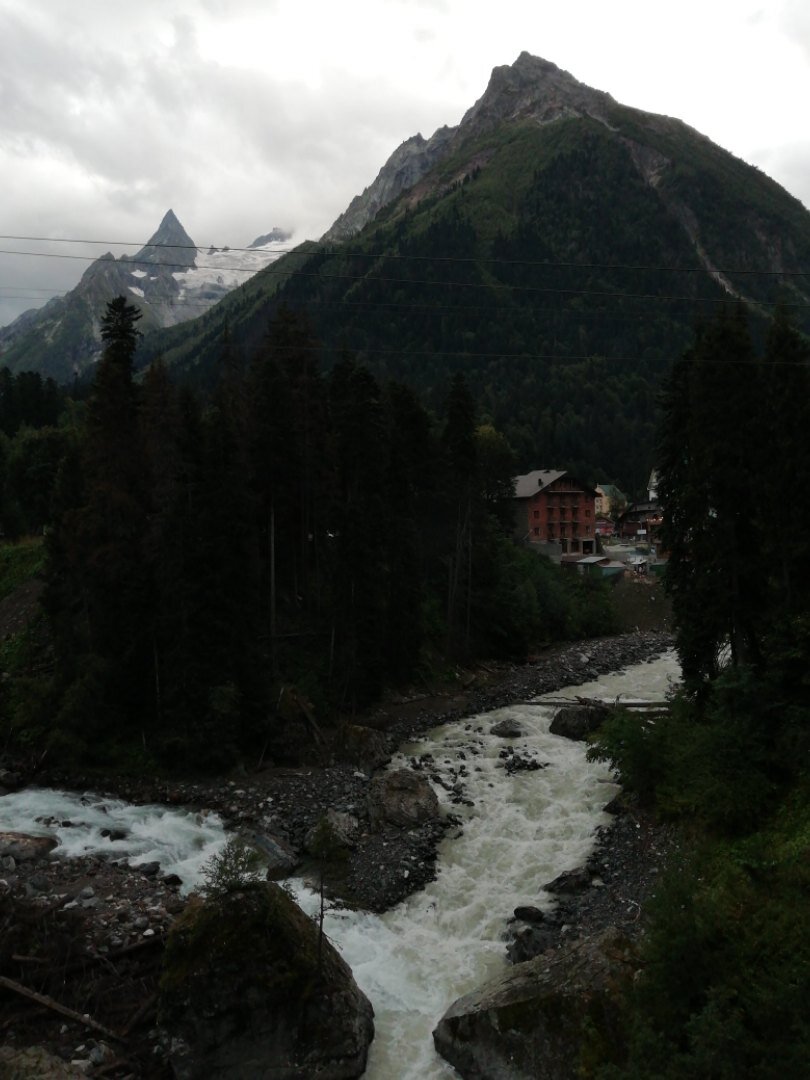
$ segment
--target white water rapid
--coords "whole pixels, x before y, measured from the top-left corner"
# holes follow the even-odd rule
[[[224,845],[225,835],[221,820],[216,814],[202,814],[155,805],[138,806],[91,793],[79,794],[51,789],[29,788],[0,797],[0,832],[11,831],[34,836],[52,836],[58,840],[57,856],[101,855],[124,860],[134,865],[159,861],[163,874],[176,874],[182,881],[181,892],[186,893],[198,882],[204,863]]]
[[[549,908],[554,901],[541,887],[562,872],[582,865],[593,847],[595,827],[610,820],[602,809],[616,791],[605,765],[586,762],[584,745],[548,733],[554,710],[539,698],[533,703],[500,709],[438,727],[403,749],[390,766],[395,768],[428,753],[448,789],[460,781],[470,805],[454,805],[443,786],[436,791],[444,808],[461,818],[461,829],[451,829],[440,846],[436,881],[382,916],[338,910],[328,912],[325,930],[353,970],[357,982],[374,1004],[376,1033],[366,1074],[367,1080],[449,1080],[459,1074],[434,1053],[431,1032],[449,1004],[506,967],[504,935],[507,920],[518,904]],[[63,856],[105,853],[137,863],[160,861],[162,872],[179,874],[186,892],[197,883],[203,863],[223,846],[225,835],[219,818],[156,806],[136,806],[90,794],[80,796],[58,791],[29,789],[0,798],[0,830],[57,836]],[[663,700],[679,673],[675,655],[670,653],[656,660],[548,695],[553,700],[583,696],[608,700]],[[510,744],[521,758],[547,765],[535,771],[507,771],[502,753]],[[319,900],[302,880],[291,882],[301,907],[314,915]],[[506,718],[518,722],[522,735],[505,739],[489,733],[493,725]]]
[[[464,782],[473,807],[451,805],[447,791],[437,788],[443,806],[462,818],[462,835],[452,828],[439,848],[438,879],[382,916],[337,910],[328,913],[324,928],[353,970],[357,982],[374,1004],[376,1032],[365,1077],[369,1080],[448,1080],[459,1075],[433,1049],[432,1030],[451,1002],[507,967],[503,937],[507,919],[518,904],[550,908],[554,901],[541,887],[562,872],[582,865],[593,848],[595,827],[610,820],[602,809],[616,791],[605,765],[586,762],[584,745],[548,733],[554,712],[539,697],[535,703],[504,708],[433,729],[422,739],[403,748],[390,767],[403,767],[409,759],[429,752],[451,788],[461,763],[469,770]],[[650,662],[548,695],[553,700],[580,695],[607,700],[663,700],[679,673],[674,653]],[[543,770],[508,773],[499,754],[509,743],[524,757],[549,763]],[[518,722],[524,735],[507,740],[490,734],[491,726],[506,717]],[[301,882],[295,893],[301,906],[314,914],[318,899]]]

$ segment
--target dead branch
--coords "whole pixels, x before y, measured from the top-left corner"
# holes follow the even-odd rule
[[[24,997],[59,1013],[92,1030],[98,1031],[106,1037],[120,1042],[125,1040],[120,1036],[90,1018],[79,1013],[44,995],[38,993],[0,974],[0,985]]]
[[[152,993],[143,1000],[131,1018],[125,1025],[123,1029],[123,1033],[126,1037],[134,1029],[157,1000],[157,993]]]

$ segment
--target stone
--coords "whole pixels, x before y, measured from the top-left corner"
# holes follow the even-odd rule
[[[328,857],[330,852],[340,849],[351,849],[356,846],[359,835],[359,822],[356,817],[348,813],[338,811],[330,808],[307,833],[304,843],[305,851],[317,857]]]
[[[559,709],[553,719],[549,729],[551,733],[577,741],[584,741],[588,736],[599,728],[608,716],[609,710],[607,706],[574,704]]]
[[[34,861],[44,857],[57,847],[57,841],[54,837],[33,836],[16,832],[0,832],[0,858],[11,856],[18,862]]]
[[[519,723],[515,720],[510,718],[506,718],[492,725],[490,729],[490,734],[498,737],[507,738],[520,738],[523,734],[523,730]]]
[[[542,888],[549,892],[567,894],[580,892],[589,887],[591,880],[591,872],[585,867],[564,872]]]
[[[368,798],[370,822],[374,828],[386,823],[404,828],[411,828],[439,817],[439,804],[437,795],[427,780],[408,769],[400,769],[378,775],[371,783]]]
[[[383,733],[363,725],[347,724],[343,730],[339,754],[339,759],[353,765],[358,765],[370,773],[386,764],[391,759],[392,747],[387,736]]]
[[[520,930],[507,945],[507,955],[511,963],[515,964],[524,962],[535,958],[554,946],[558,940],[558,936],[555,930],[546,927],[533,925]]]
[[[288,876],[298,865],[300,860],[294,850],[278,837],[270,833],[254,831],[246,834],[247,841],[262,855],[267,867],[267,880],[278,880]]]
[[[519,906],[514,909],[514,917],[519,920],[527,922],[538,923],[542,923],[545,919],[543,911],[535,906],[527,905]]]
[[[625,941],[613,927],[595,938],[574,942],[518,965],[452,1004],[433,1031],[435,1049],[466,1078],[485,1077],[489,1080],[568,1080],[583,1073],[582,1047],[601,1041],[611,1045],[620,1016],[620,997],[633,977],[633,957]]]
[[[363,1074],[374,1031],[372,1005],[357,986],[348,965],[318,928],[280,887],[267,881],[190,903],[171,931],[167,945],[159,1006],[175,1080],[242,1080],[246,1077],[272,1075],[275,1080],[301,1080],[304,1076],[326,1080],[350,1080]]]

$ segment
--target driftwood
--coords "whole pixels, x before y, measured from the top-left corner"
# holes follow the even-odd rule
[[[92,1030],[99,1032],[107,1038],[120,1042],[125,1041],[123,1038],[92,1019],[79,1013],[44,995],[38,993],[0,974],[0,985],[26,998],[50,1009]]]
[[[123,1036],[128,1036],[131,1032],[142,1020],[151,1007],[156,1003],[158,997],[157,993],[152,993],[145,998],[141,1003],[129,1021],[127,1022],[122,1031]]]
[[[620,698],[608,700],[589,698],[579,695],[572,698],[545,698],[541,700],[535,700],[525,703],[551,707],[555,708],[577,706],[599,710],[610,710],[616,708],[633,711],[642,712],[652,711],[659,712],[669,711],[666,702],[659,701],[625,701]]]

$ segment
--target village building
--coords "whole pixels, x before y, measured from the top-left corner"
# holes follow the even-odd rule
[[[652,501],[632,504],[620,517],[617,523],[617,529],[619,536],[623,539],[649,544],[658,542],[658,534],[663,520],[660,506],[657,501]]]
[[[596,548],[595,507],[596,491],[562,470],[535,470],[515,478],[515,524],[514,535],[517,542],[558,546],[561,553],[595,554]]]
[[[627,496],[616,486],[611,484],[598,484],[596,488],[595,511],[597,516],[616,516],[625,510],[628,504]]]

